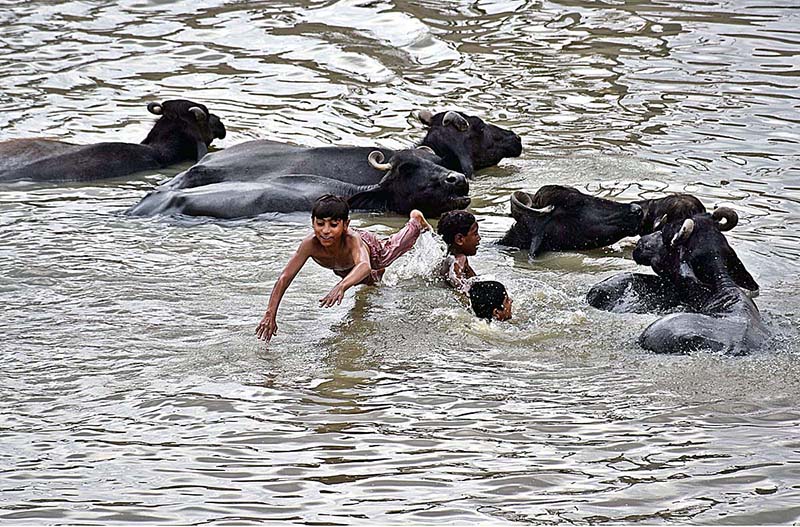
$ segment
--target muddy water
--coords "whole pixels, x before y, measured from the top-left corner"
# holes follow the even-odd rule
[[[275,520],[315,524],[630,523],[790,524],[800,519],[798,303],[795,285],[800,267],[799,103],[800,12],[791,1],[659,2],[506,1],[203,2],[6,2],[0,6],[0,139],[45,136],[83,143],[111,140],[141,141],[152,123],[145,102],[180,97],[206,103],[230,130],[220,148],[258,137],[304,144],[410,145],[424,135],[412,112],[458,108],[515,130],[524,138],[524,155],[479,174],[472,184],[473,211],[479,216],[484,242],[472,265],[506,283],[514,298],[515,318],[507,324],[479,324],[431,274],[442,248],[429,236],[390,270],[383,286],[352,291],[340,307],[320,311],[315,302],[336,283],[331,273],[308,265],[286,295],[279,317],[280,332],[267,351],[252,334],[277,274],[308,227],[305,214],[220,223],[130,219],[122,212],[181,167],[95,184],[0,188],[0,472],[0,522],[16,524],[244,524]],[[655,356],[638,349],[634,339],[655,317],[596,312],[582,298],[590,285],[618,271],[633,270],[630,239],[603,251],[547,255],[532,262],[523,254],[490,245],[509,227],[508,194],[556,181],[624,201],[684,189],[710,205],[732,205],[742,220],[728,238],[762,287],[758,304],[774,336],[769,350],[741,359],[701,353],[686,357]],[[401,217],[360,214],[353,222],[386,235],[403,224]]]

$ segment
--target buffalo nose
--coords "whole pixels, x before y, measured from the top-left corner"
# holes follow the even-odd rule
[[[445,184],[452,186],[456,188],[456,190],[468,190],[469,187],[467,181],[466,176],[460,173],[456,172],[449,172],[445,178],[444,177]]]
[[[643,210],[641,206],[637,204],[631,204],[631,209],[634,214],[641,216],[643,212]]]

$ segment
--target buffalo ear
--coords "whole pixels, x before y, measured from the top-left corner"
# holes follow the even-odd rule
[[[704,287],[704,285],[696,275],[691,265],[687,260],[686,248],[680,248],[678,263],[678,277],[684,281],[684,287],[686,282],[690,282],[696,286],[700,287]]]
[[[534,258],[540,250],[544,237],[542,232],[532,236],[530,245],[528,251],[530,259]]]
[[[208,152],[207,146],[206,146],[205,142],[201,141],[197,141],[196,144],[197,151],[196,153],[197,155],[196,160],[198,161],[202,159]]]
[[[731,277],[740,288],[755,292],[759,292],[759,286],[752,276],[746,269],[744,265],[732,249],[725,257],[725,265]]]
[[[375,187],[355,194],[349,197],[347,201],[351,209],[356,210],[368,210],[372,209],[385,210],[388,208],[389,194],[377,185]]]
[[[430,127],[432,123],[433,113],[428,110],[420,110],[417,115],[418,118],[423,125]]]
[[[699,280],[693,270],[691,266],[686,261],[682,261],[679,263],[678,274],[682,279],[691,281],[699,283]]]
[[[525,230],[531,236],[528,250],[530,258],[533,258],[542,251],[542,246],[545,236],[547,226],[549,222],[549,218],[548,215],[543,217],[530,217],[522,221],[524,222]]]

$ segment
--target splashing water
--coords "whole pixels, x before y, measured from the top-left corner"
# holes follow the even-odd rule
[[[399,281],[417,277],[422,277],[433,279],[437,277],[443,261],[448,253],[444,242],[430,231],[426,231],[421,233],[414,247],[388,268],[383,278],[383,283],[391,286],[396,285]]]
[[[267,348],[252,335],[276,279],[309,229],[307,212],[228,222],[132,219],[121,214],[155,186],[189,166],[89,184],[11,186],[0,192],[0,285],[3,304],[0,388],[4,444],[0,454],[0,524],[166,525],[282,522],[328,524],[792,524],[798,522],[797,431],[800,420],[800,305],[792,277],[800,272],[798,157],[798,13],[791,1],[675,2],[364,1],[208,2],[86,2],[3,2],[0,43],[1,139],[55,136],[79,144],[142,140],[153,123],[144,101],[186,98],[205,104],[224,121],[228,135],[211,146],[222,149],[256,138],[306,146],[413,146],[425,134],[413,111],[459,109],[512,130],[523,138],[524,153],[470,179],[470,195],[484,241],[470,263],[482,280],[494,275],[514,301],[511,321],[485,323],[435,274],[445,252],[433,234],[424,233],[413,251],[391,265],[381,287],[352,287],[339,307],[318,308],[318,300],[340,280],[329,270],[309,262],[286,293],[278,316],[279,332]],[[774,350],[736,359],[705,353],[677,357],[653,355],[638,347],[637,337],[658,315],[607,313],[586,305],[586,289],[615,273],[641,271],[630,256],[630,239],[605,250],[537,255],[493,245],[511,226],[508,195],[557,182],[625,202],[681,191],[696,194],[707,207],[734,204],[742,224],[725,235],[762,287],[758,307],[775,333]],[[407,216],[355,212],[353,222],[384,237],[402,228]]]

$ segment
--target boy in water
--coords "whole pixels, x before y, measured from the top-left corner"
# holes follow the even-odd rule
[[[489,320],[493,318],[502,321],[510,319],[512,302],[505,288],[499,281],[476,281],[476,274],[469,262],[469,257],[475,255],[481,240],[478,224],[474,215],[464,210],[454,210],[443,215],[438,224],[437,231],[448,246],[445,274],[451,285],[458,291],[468,296],[473,310],[478,317]]]
[[[333,270],[342,280],[325,296],[319,301],[321,307],[329,307],[342,301],[345,291],[354,285],[363,284],[372,285],[382,278],[386,267],[412,248],[421,231],[429,229],[429,225],[420,211],[412,209],[407,226],[385,240],[380,240],[373,233],[349,228],[349,205],[343,197],[324,195],[316,200],[312,210],[312,221],[313,233],[304,238],[274,285],[265,314],[256,329],[256,336],[268,342],[277,332],[276,314],[282,297],[294,278],[310,257],[321,266]]]
[[[505,288],[500,282],[494,281],[481,281],[473,283],[469,290],[469,297],[473,310],[478,317],[490,321],[494,319],[501,321],[505,321],[510,319],[512,315],[512,301]]]
[[[477,275],[470,265],[468,257],[476,254],[481,238],[478,231],[479,227],[474,215],[464,210],[454,210],[443,215],[438,224],[437,231],[448,246],[448,257],[445,263],[447,267],[444,271],[448,280],[454,288],[463,293],[467,293],[470,280]]]

